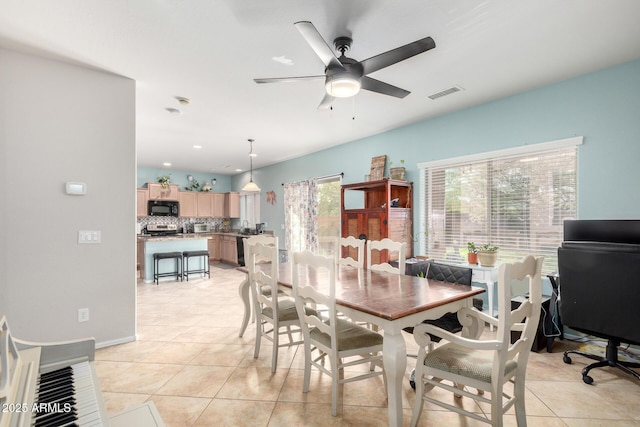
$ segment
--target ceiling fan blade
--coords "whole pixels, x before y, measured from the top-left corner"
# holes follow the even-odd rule
[[[430,36],[397,48],[383,53],[359,62],[363,67],[364,73],[365,75],[371,73],[407,59],[416,55],[432,49],[436,47],[434,40]]]
[[[296,82],[308,80],[321,79],[325,79],[326,75],[319,75],[317,76],[308,76],[294,77],[272,78],[262,78],[254,79],[254,83],[255,82],[259,84],[264,83],[269,83],[292,82]]]
[[[367,90],[399,98],[403,98],[407,96],[411,92],[397,87],[372,78],[364,75],[361,79],[361,88]]]
[[[311,22],[307,21],[300,21],[293,24],[296,25],[295,26],[311,47],[322,61],[326,67],[342,67],[342,65],[332,50]]]
[[[334,98],[332,96],[325,92],[325,94],[322,100],[318,106],[317,108],[320,109],[328,109],[331,107]]]

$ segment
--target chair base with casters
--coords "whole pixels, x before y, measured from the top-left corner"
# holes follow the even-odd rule
[[[607,343],[605,357],[600,356],[576,350],[565,351],[563,357],[563,361],[568,364],[572,364],[572,360],[569,356],[569,354],[576,354],[598,361],[585,367],[581,372],[583,381],[587,384],[593,384],[593,378],[587,374],[594,368],[607,367],[615,367],[633,376],[637,379],[640,379],[640,373],[639,373],[629,368],[640,368],[640,363],[622,361],[618,359],[618,351],[617,347],[620,345],[620,341],[610,340]]]

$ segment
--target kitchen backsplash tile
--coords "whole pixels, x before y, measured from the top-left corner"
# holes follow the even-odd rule
[[[213,231],[220,229],[225,218],[181,218],[161,216],[152,216],[150,217],[142,217],[138,218],[138,223],[140,226],[140,230],[144,230],[147,225],[152,224],[176,224],[180,232],[186,227],[187,232],[193,232],[193,224],[205,224],[209,225],[210,230]]]

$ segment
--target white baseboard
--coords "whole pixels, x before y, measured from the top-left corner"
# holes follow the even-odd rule
[[[135,341],[137,341],[137,336],[128,336],[130,337],[126,337],[114,340],[100,342],[96,344],[96,349],[98,349],[115,345],[127,343]]]

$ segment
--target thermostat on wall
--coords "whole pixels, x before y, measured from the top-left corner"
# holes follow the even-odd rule
[[[86,193],[86,184],[81,182],[66,182],[66,194],[73,195],[85,195]]]

